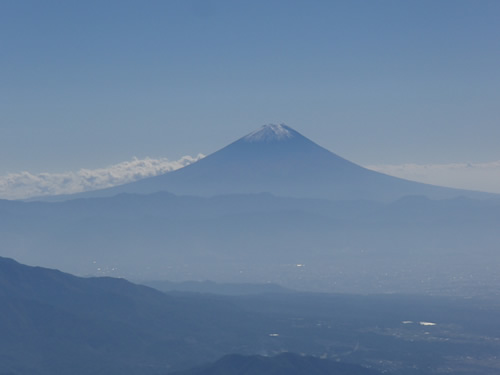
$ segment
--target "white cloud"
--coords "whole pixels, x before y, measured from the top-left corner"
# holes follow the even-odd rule
[[[365,167],[373,170],[394,176],[416,181],[438,185],[466,189],[500,193],[500,161],[480,163],[460,163],[438,164],[413,164],[387,165],[370,165]]]
[[[68,194],[110,187],[161,174],[178,169],[201,159],[204,155],[200,154],[195,157],[185,156],[178,160],[172,162],[166,158],[154,159],[150,158],[140,159],[134,158],[130,161],[122,162],[105,168],[93,169],[82,169],[76,172],[71,171],[60,173],[45,173],[33,174],[29,172],[12,173],[0,177],[0,199],[22,199],[37,196],[63,194]]]

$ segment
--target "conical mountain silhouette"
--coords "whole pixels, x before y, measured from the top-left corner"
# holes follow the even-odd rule
[[[283,196],[344,200],[363,199],[385,201],[394,200],[407,195],[425,195],[431,198],[448,198],[460,196],[469,196],[480,197],[483,193],[434,186],[396,178],[363,168],[329,151],[313,142],[288,126],[270,124],[262,127],[197,162],[178,170],[132,183],[97,191],[74,195],[74,197],[88,197],[109,196],[121,193],[137,193],[141,194],[168,191],[176,194],[208,196],[224,194],[258,193],[265,192]]]

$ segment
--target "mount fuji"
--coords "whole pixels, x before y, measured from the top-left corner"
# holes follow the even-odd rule
[[[392,201],[408,195],[423,195],[433,199],[441,199],[462,196],[474,198],[488,197],[490,194],[442,187],[405,180],[369,170],[353,163],[316,144],[287,125],[268,124],[243,137],[214,153],[192,164],[178,170],[161,175],[106,189],[71,195],[51,198],[59,199],[112,196],[121,193],[146,194],[165,191],[180,195],[210,196],[228,194],[270,193],[281,196],[338,200],[362,200]]]

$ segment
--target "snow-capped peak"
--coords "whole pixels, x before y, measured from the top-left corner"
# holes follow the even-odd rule
[[[272,141],[281,140],[293,137],[293,130],[284,124],[276,125],[278,124],[268,124],[262,126],[262,127],[244,137],[243,136],[243,140],[250,142],[267,142]]]

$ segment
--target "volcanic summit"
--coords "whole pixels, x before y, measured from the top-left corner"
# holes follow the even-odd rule
[[[481,193],[441,187],[405,180],[369,170],[353,163],[318,145],[287,125],[267,124],[223,148],[192,164],[172,172],[112,188],[74,195],[80,197],[90,197],[109,196],[121,193],[135,193],[144,194],[165,191],[180,195],[209,196],[227,194],[271,193],[275,195],[305,198],[321,198],[335,200],[365,200],[392,201],[408,195],[422,195],[436,199],[463,196],[479,197]]]

